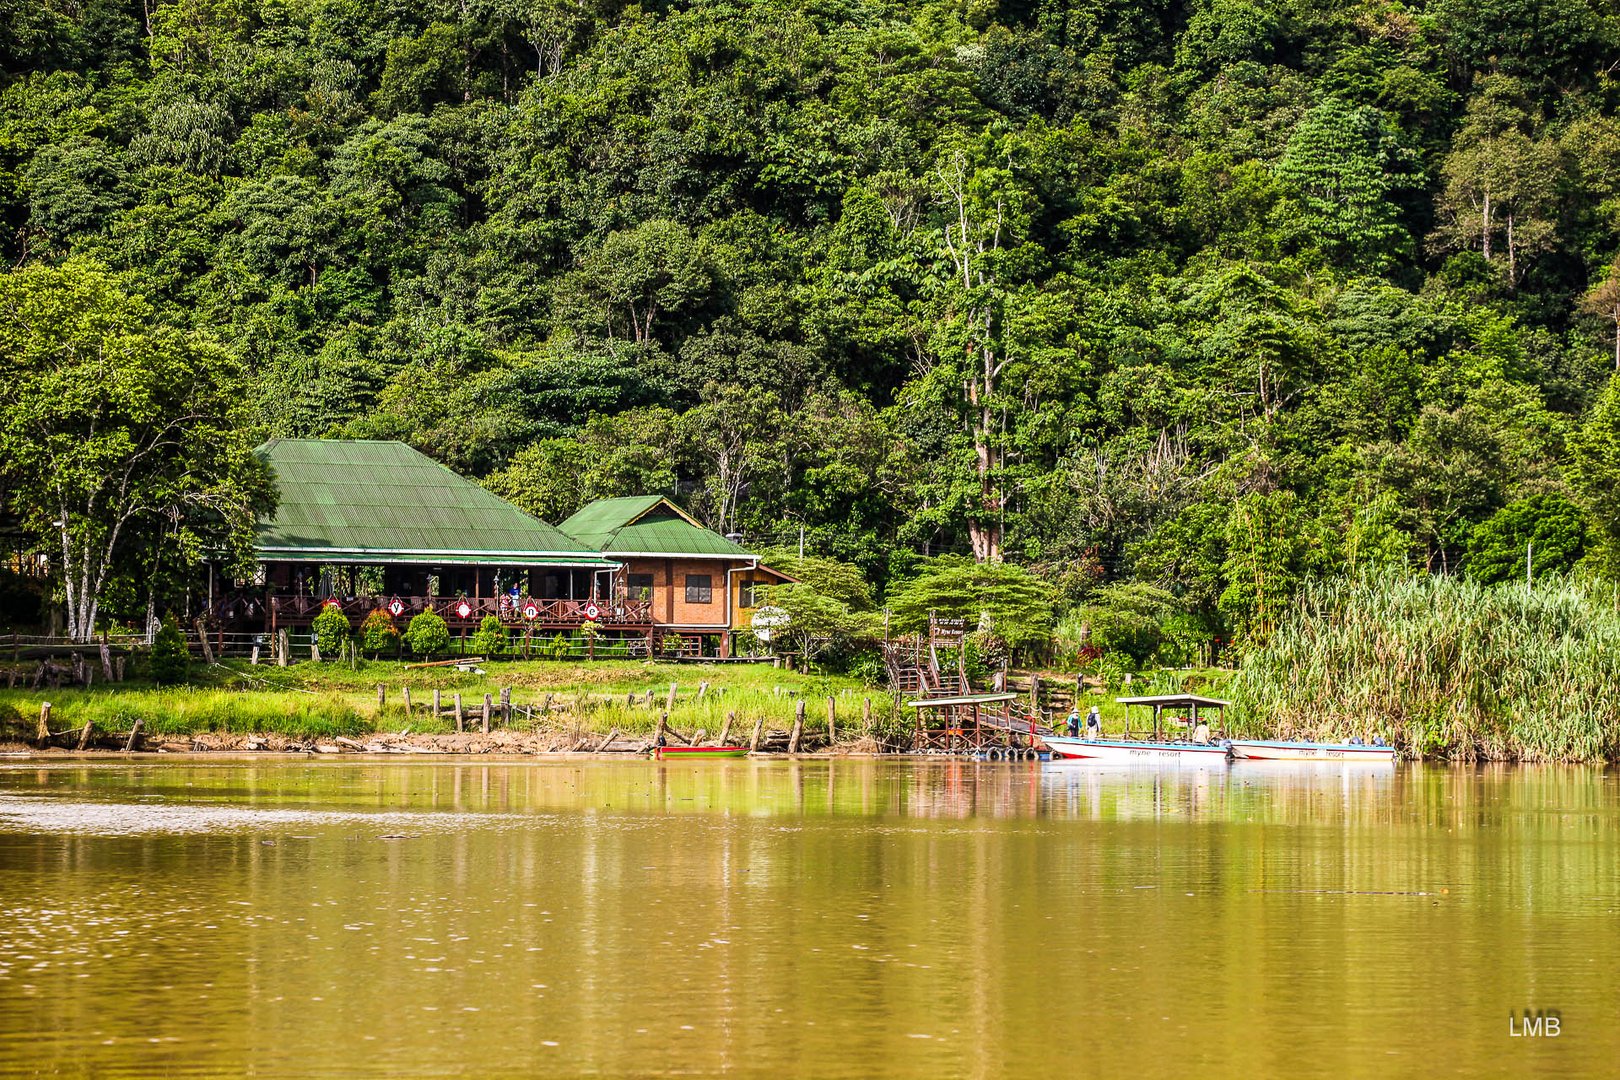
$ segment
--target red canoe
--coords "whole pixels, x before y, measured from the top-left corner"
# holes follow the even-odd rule
[[[671,759],[710,758],[731,759],[747,757],[749,751],[748,747],[734,746],[667,746],[652,748],[652,756],[657,759]]]

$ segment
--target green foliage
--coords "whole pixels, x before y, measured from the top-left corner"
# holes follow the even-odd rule
[[[350,639],[351,629],[348,619],[336,605],[327,604],[312,622],[311,628],[322,657],[330,661],[341,659],[344,647]]]
[[[1197,652],[1206,632],[1263,642],[1307,577],[1484,567],[1478,548],[1540,527],[1505,509],[1567,486],[1592,521],[1592,568],[1620,578],[1616,404],[1605,386],[1619,352],[1620,105],[1601,62],[1620,42],[1620,22],[1585,0],[1461,0],[1332,8],[1227,0],[1148,6],[676,4],[283,7],[247,0],[237,5],[0,5],[0,248],[12,270],[0,282],[0,521],[51,558],[75,637],[194,598],[205,552],[246,563],[254,520],[274,499],[249,447],[277,435],[401,438],[549,521],[603,496],[677,492],[696,517],[775,559],[805,536],[804,594],[868,613],[888,590],[915,624],[940,552],[1029,570],[1029,581],[955,582],[939,603],[1031,654],[1045,651],[1053,601],[1072,608],[1104,585],[1137,582],[1170,592],[1184,618],[1161,621],[1160,654]],[[124,497],[100,486],[134,464]],[[184,436],[140,452],[176,421]]]
[[[1048,646],[1054,622],[1054,590],[1049,584],[1023,568],[1007,563],[978,563],[960,556],[941,556],[920,564],[915,575],[892,586],[887,599],[895,630],[910,632],[925,632],[931,611],[940,617],[964,618],[969,629],[991,632],[1011,649],[1043,652]]]
[[[189,667],[189,654],[185,640],[176,620],[171,616],[164,619],[158,632],[154,638],[148,665],[150,677],[161,686],[185,682]]]
[[[1533,576],[1569,573],[1584,554],[1588,530],[1586,517],[1579,507],[1558,494],[1542,494],[1511,503],[1474,527],[1469,539],[1465,569],[1469,577],[1485,583],[1492,583],[1526,576],[1527,569]]]
[[[377,608],[370,612],[363,621],[358,634],[359,647],[365,653],[375,657],[392,655],[398,651],[401,636],[393,616],[385,608]]]
[[[1587,586],[1560,581],[1527,587],[1521,582],[1487,586],[1453,576],[1380,576],[1307,585],[1266,644],[1251,651],[1230,690],[1235,731],[1272,737],[1334,740],[1382,734],[1408,753],[1442,757],[1547,760],[1599,760],[1620,751],[1620,707],[1611,690],[1620,674],[1620,601],[1613,585]]]
[[[1130,658],[1135,668],[1146,667],[1158,652],[1167,635],[1167,623],[1177,613],[1178,607],[1175,597],[1167,591],[1141,583],[1118,583],[1098,589],[1079,611],[1088,628],[1087,643],[1107,654],[1121,654]]]
[[[469,647],[475,655],[490,657],[500,656],[507,651],[509,644],[508,633],[497,616],[487,615],[482,618],[478,629],[469,640]]]
[[[756,634],[762,620],[769,620],[771,646],[774,652],[792,652],[801,656],[807,665],[830,654],[849,656],[862,641],[868,641],[878,627],[873,615],[853,611],[846,600],[822,592],[812,584],[800,582],[762,589],[759,606],[755,613]]]
[[[442,617],[431,611],[423,611],[412,617],[405,633],[406,640],[415,655],[429,657],[446,652],[450,644],[450,636],[447,625]]]

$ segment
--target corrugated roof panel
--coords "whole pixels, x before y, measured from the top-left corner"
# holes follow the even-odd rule
[[[595,553],[568,534],[533,517],[400,442],[276,439],[257,448],[276,476],[280,502],[275,517],[258,525],[258,546],[262,549],[329,549],[352,558],[356,552],[412,552],[431,558],[436,551],[476,558],[476,552],[560,554],[578,557]]]
[[[753,557],[746,550],[712,530],[693,523],[663,497],[652,495],[599,500],[583,508],[564,522],[561,528],[584,543],[606,554],[630,554],[711,555],[719,557]]]

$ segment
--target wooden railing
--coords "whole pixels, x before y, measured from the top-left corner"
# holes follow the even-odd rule
[[[325,600],[306,596],[271,596],[269,603],[277,622],[311,619],[330,603],[352,620],[359,620],[379,608],[403,620],[425,611],[434,611],[452,625],[475,624],[491,614],[507,625],[575,626],[590,620],[605,626],[643,626],[651,624],[651,601],[641,600],[611,602],[544,598],[387,596]],[[233,598],[215,606],[220,618],[258,618],[247,598]],[[258,612],[264,612],[263,599],[258,601]]]

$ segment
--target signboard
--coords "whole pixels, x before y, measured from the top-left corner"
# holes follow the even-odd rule
[[[532,620],[538,617],[539,610],[536,604],[531,600],[524,605],[523,610],[523,614],[526,619]]]
[[[949,618],[936,616],[930,613],[929,632],[931,643],[938,645],[953,645],[960,644],[966,633],[966,620],[962,618]]]
[[[388,610],[392,616],[398,617],[404,613],[405,606],[400,599],[395,598],[388,604]]]
[[[751,619],[751,627],[755,636],[761,643],[769,644],[775,631],[788,625],[790,621],[788,613],[780,607],[764,606],[754,610]]]
[[[584,608],[584,613],[587,619],[593,621],[597,619],[600,614],[600,607],[593,601],[587,603]]]
[[[472,611],[471,606],[465,601],[461,601],[457,606],[455,610],[459,617],[465,619],[469,617]]]

